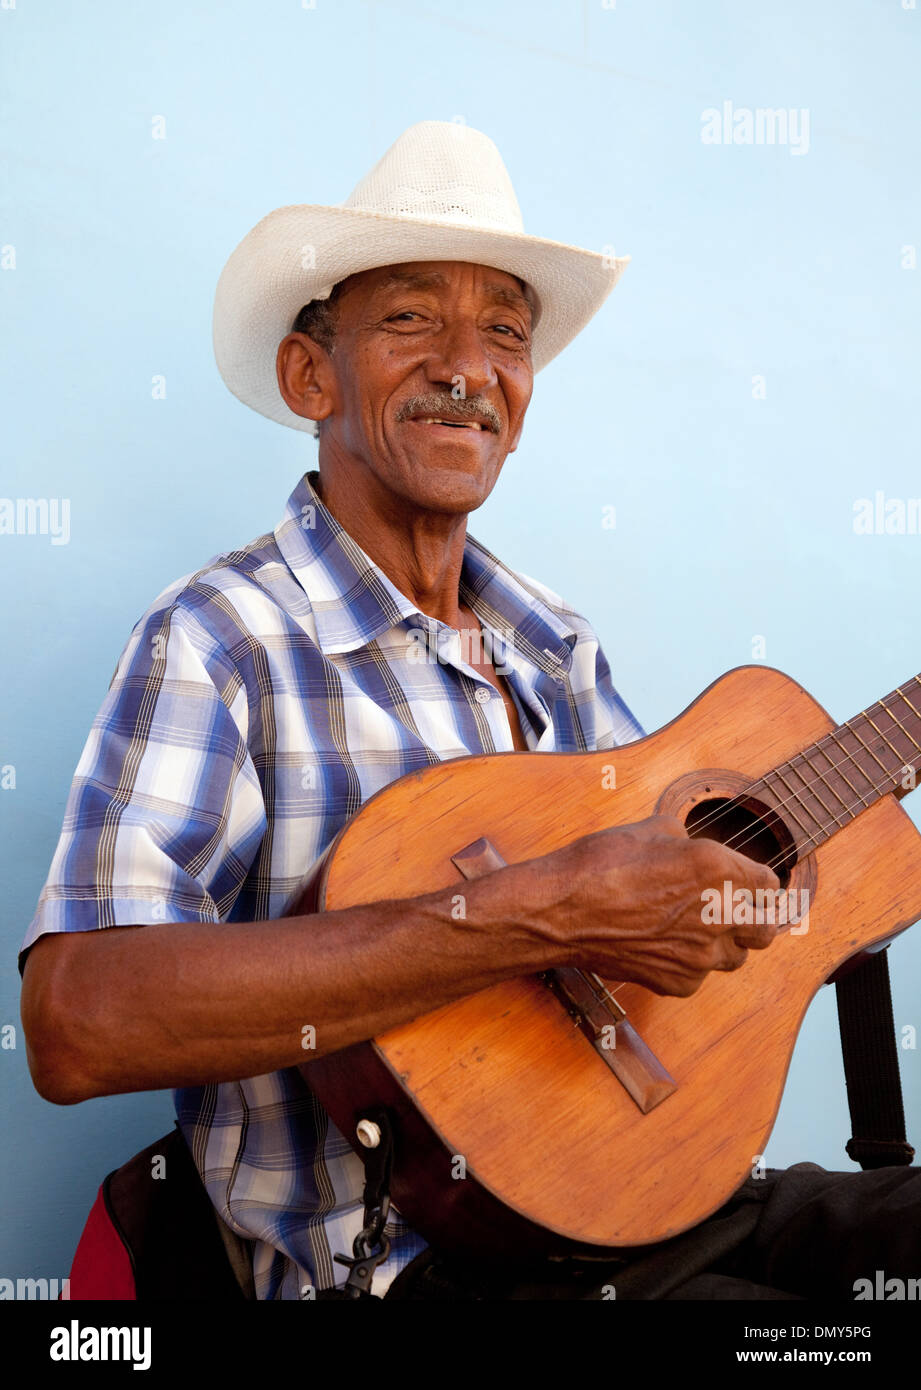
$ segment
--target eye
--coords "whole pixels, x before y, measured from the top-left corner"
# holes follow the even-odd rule
[[[525,341],[523,334],[509,324],[495,324],[492,328],[502,331],[502,335],[506,336],[510,334],[521,342]]]

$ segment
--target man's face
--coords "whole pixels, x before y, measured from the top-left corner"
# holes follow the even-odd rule
[[[481,505],[494,487],[507,454],[517,447],[532,390],[531,315],[519,281],[507,272],[465,262],[414,262],[369,270],[348,278],[340,294],[334,351],[330,358],[332,410],[323,427],[321,456],[334,464],[343,457],[369,471],[368,485],[378,503],[411,504],[424,510],[464,514]]]

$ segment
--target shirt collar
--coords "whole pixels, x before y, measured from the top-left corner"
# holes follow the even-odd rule
[[[285,513],[274,533],[280,552],[311,603],[320,649],[327,655],[356,650],[407,619],[430,633],[447,629],[447,625],[424,614],[405,596],[367,555],[326,508],[315,489],[319,472],[304,473],[288,500]],[[459,594],[486,627],[539,669],[556,677],[569,670],[577,630],[479,542],[467,534]]]

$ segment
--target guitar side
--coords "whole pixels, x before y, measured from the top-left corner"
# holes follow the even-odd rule
[[[384,1103],[397,1118],[393,1198],[404,1216],[432,1241],[455,1249],[528,1251],[636,1247],[678,1234],[716,1210],[747,1176],[771,1133],[801,1020],[816,991],[845,960],[907,927],[921,915],[921,837],[894,797],[888,795],[835,835],[793,871],[810,892],[807,930],[785,933],[734,974],[711,973],[691,999],[664,998],[629,983],[617,991],[630,1022],[677,1083],[674,1093],[644,1114],[550,993],[536,978],[514,979],[467,997],[357,1047],[306,1064],[304,1075],[347,1137],[370,1105]],[[646,739],[616,749],[584,754],[505,754],[457,759],[400,779],[368,802],[337,838],[323,864],[317,906],[335,908],[464,885],[451,856],[484,836],[509,863],[544,854],[585,834],[680,807],[686,784],[715,792],[754,780],[834,727],[834,721],[795,681],[767,667],[742,667],[720,678],[677,718]]]

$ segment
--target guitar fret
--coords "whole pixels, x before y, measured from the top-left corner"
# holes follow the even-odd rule
[[[799,753],[785,765],[811,790],[829,817],[827,823],[820,826],[819,831],[808,838],[815,847],[857,815],[854,804],[846,798],[839,789],[841,781],[845,782],[856,795],[856,790],[820,741]],[[839,804],[841,811],[836,811],[828,805],[815,789],[817,784],[821,784]],[[807,779],[795,764],[800,758],[812,775]],[[829,765],[823,773],[813,759],[822,756]]]
[[[917,751],[921,754],[921,746],[899,719],[892,709],[886,706],[885,699],[879,702],[881,707],[898,726],[905,735],[909,742],[913,744]]]
[[[833,731],[826,736],[835,742],[845,757],[868,782],[874,792],[873,784],[856,762]],[[842,764],[837,764],[833,767],[855,794],[866,806],[870,804],[853,784],[842,769]]]
[[[837,823],[838,817],[826,803],[816,788],[816,781],[820,782],[835,795],[834,791],[813,766],[807,755],[804,751],[800,755],[810,768],[812,772],[816,774],[814,780],[807,783],[800,772],[794,767],[792,759],[787,765],[803,783],[804,787],[808,788],[822,807],[827,816]],[[841,805],[846,805],[842,800]]]
[[[836,763],[829,757],[829,762],[832,770],[847,786],[857,800],[866,803],[865,800],[843,770],[843,763]],[[849,814],[853,816],[855,813],[856,802],[843,802]],[[842,752],[843,750],[839,742],[835,740]]]
[[[900,688],[898,688],[894,693],[900,697],[909,707],[917,718],[921,720],[921,714]],[[919,678],[915,677],[916,681]]]
[[[864,716],[887,745],[890,749],[898,758],[902,758],[901,752],[896,748],[885,734],[879,727],[867,711]]]
[[[839,802],[843,810],[845,818],[844,823],[853,817],[848,804],[828,779],[826,775],[818,771],[805,749],[800,755],[817,777]],[[816,749],[829,761],[830,767],[835,768],[827,754],[821,749]],[[838,815],[829,809],[829,814],[838,822]]]
[[[822,824],[820,820],[810,812],[803,802],[802,797],[789,784],[780,768],[775,768],[761,780],[767,786],[766,776],[773,776],[779,778],[789,794],[789,799],[781,799],[781,805],[785,812],[792,816],[804,833],[811,840],[815,837],[803,823],[797,815],[791,804],[791,800],[802,807],[821,830]]]
[[[846,727],[857,740],[861,747],[866,750],[882,770],[885,775],[886,780],[890,780],[893,775],[892,771],[883,763],[870,746],[858,733],[850,720],[846,720],[842,727]],[[864,711],[863,715],[857,717],[868,717]]]

